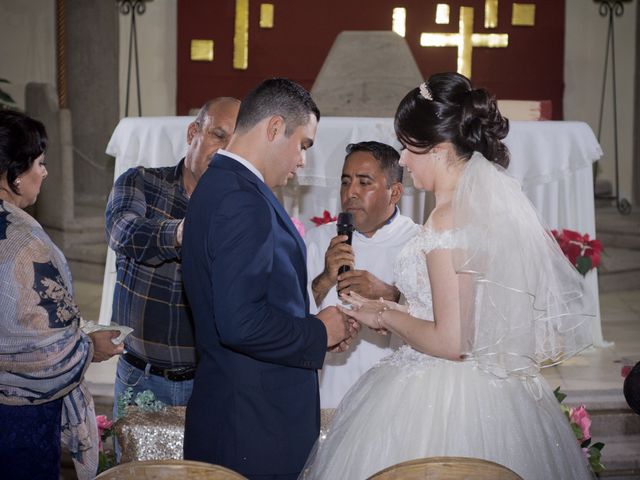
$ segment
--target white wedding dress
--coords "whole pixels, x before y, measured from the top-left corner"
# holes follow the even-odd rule
[[[318,440],[300,477],[306,480],[327,479],[363,480],[382,469],[406,460],[437,456],[459,456],[486,459],[508,467],[525,479],[555,480],[592,478],[586,461],[550,387],[540,374],[498,376],[482,367],[477,360],[454,362],[421,353],[405,345],[364,374],[342,401],[325,435]],[[452,249],[463,246],[464,237],[459,230],[436,231],[424,226],[422,231],[407,244],[399,255],[396,265],[397,285],[407,299],[410,315],[425,319],[433,319],[432,300],[425,254],[434,249]]]

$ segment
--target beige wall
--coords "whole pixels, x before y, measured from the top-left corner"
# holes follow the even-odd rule
[[[564,112],[566,120],[579,120],[587,122],[597,136],[599,116],[608,20],[598,14],[598,4],[581,0],[566,0],[565,78]],[[624,3],[624,15],[615,19],[615,28],[618,124],[618,152],[620,168],[620,195],[631,201],[632,183],[635,54],[636,44],[636,14],[637,2]],[[614,183],[615,176],[614,161],[612,83],[610,75],[608,79],[602,127],[601,142],[604,154],[600,162],[600,178],[607,179]],[[611,65],[609,64],[609,76],[611,73]]]
[[[0,78],[7,78],[12,84],[2,86],[16,101],[20,108],[24,109],[24,89],[28,82],[45,82],[56,86],[55,43],[55,0],[0,0]],[[177,0],[162,0],[149,3],[145,14],[137,18],[137,27],[139,51],[140,76],[142,92],[142,110],[144,115],[175,115],[176,81],[176,30]],[[128,51],[130,26],[130,16],[120,15],[120,93],[121,116],[124,116]],[[134,77],[132,73],[129,115],[137,115],[137,101]]]
[[[0,0],[0,78],[6,78],[11,84],[2,84],[1,88],[9,93],[17,103],[20,109],[24,109],[25,103],[24,97],[25,87],[28,82],[43,82],[56,85],[55,46],[55,0]]]
[[[177,0],[162,0],[149,3],[144,14],[136,17],[142,106],[143,116],[175,115],[176,111],[177,59],[176,49],[177,27]],[[128,53],[131,16],[120,15],[120,114],[124,117],[126,96]],[[135,69],[132,69],[130,87],[129,116],[137,116],[138,112],[135,76]]]

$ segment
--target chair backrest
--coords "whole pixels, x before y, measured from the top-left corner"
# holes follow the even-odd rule
[[[368,480],[429,480],[433,479],[442,480],[523,480],[520,476],[508,468],[493,462],[480,459],[463,457],[430,457],[400,463],[387,468],[371,476]]]
[[[185,480],[246,480],[245,477],[233,471],[221,466],[201,462],[185,460],[152,460],[150,461],[135,461],[121,464],[103,472],[96,477],[96,480]]]

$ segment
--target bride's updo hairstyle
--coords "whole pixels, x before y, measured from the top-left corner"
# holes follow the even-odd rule
[[[499,112],[495,98],[486,89],[474,89],[467,78],[457,73],[440,73],[432,76],[424,83],[409,92],[400,103],[395,116],[394,127],[398,139],[413,152],[421,154],[427,152],[436,145],[443,142],[449,142],[453,144],[458,155],[467,161],[475,151],[482,153],[488,160],[507,168],[509,161],[508,148],[502,142],[509,130],[509,122]]]

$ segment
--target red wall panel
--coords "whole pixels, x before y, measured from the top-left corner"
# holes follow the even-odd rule
[[[435,25],[436,1],[420,0],[270,0],[275,7],[273,30],[259,28],[260,4],[264,1],[250,0],[248,70],[233,69],[233,45],[235,0],[179,0],[178,7],[177,112],[183,114],[212,96],[229,95],[241,98],[254,86],[265,78],[276,76],[288,77],[310,89],[337,34],[344,30],[390,30],[393,7],[407,8],[406,38],[422,74],[426,77],[433,73],[456,70],[457,49],[451,47],[437,48],[419,46],[421,32],[454,33],[458,31],[459,6],[474,6],[474,33],[509,33],[508,48],[473,48],[472,81],[476,86],[486,87],[502,99],[553,100],[553,119],[562,119],[565,7],[564,0],[520,0],[536,5],[535,27],[511,26],[512,0],[499,0],[498,28],[484,29],[484,0],[438,0],[451,6],[450,24]],[[190,60],[190,39],[212,39],[215,43],[215,56],[213,62],[195,62]]]

